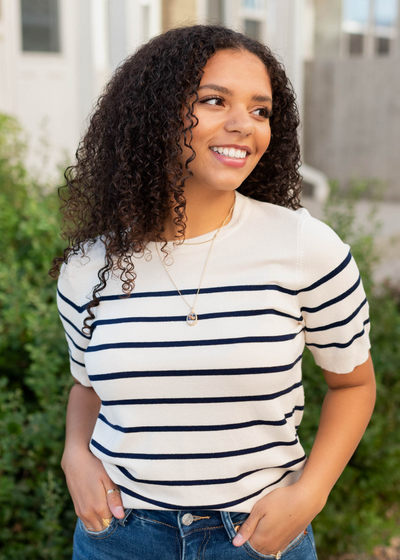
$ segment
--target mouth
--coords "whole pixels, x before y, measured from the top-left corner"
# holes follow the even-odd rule
[[[229,146],[211,146],[210,149],[214,152],[229,158],[237,160],[243,160],[250,154],[250,150],[246,148],[237,148]]]

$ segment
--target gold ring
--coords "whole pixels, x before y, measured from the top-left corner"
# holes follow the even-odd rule
[[[111,523],[111,522],[113,519],[113,517],[109,517],[111,518],[106,519],[108,518],[102,518],[102,523],[105,528],[108,528]]]
[[[276,560],[280,560],[281,558],[281,553],[282,555],[281,551],[278,551],[275,555]]]
[[[107,497],[109,494],[113,494],[111,493],[116,492],[120,493],[120,489],[118,488],[111,488],[113,489],[109,489],[106,493]]]

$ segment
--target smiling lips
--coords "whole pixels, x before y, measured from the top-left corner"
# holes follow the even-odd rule
[[[236,149],[232,147],[211,147],[211,150],[220,154],[231,158],[239,159],[243,159],[247,156],[247,151],[244,149]]]
[[[245,149],[239,149],[231,147],[212,146],[210,149],[215,157],[222,163],[227,166],[236,168],[240,168],[245,166],[249,152]]]

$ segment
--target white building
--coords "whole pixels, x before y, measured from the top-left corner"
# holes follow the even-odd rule
[[[264,41],[282,58],[298,96],[301,109],[303,102],[303,74],[304,60],[311,55],[313,31],[313,0],[0,0],[0,112],[12,114],[18,118],[29,138],[30,151],[27,163],[43,176],[53,175],[59,162],[64,166],[71,163],[80,138],[86,126],[88,116],[102,88],[113,71],[124,58],[151,37],[170,27],[184,23],[220,22]],[[314,180],[318,183],[321,178],[317,175]]]
[[[80,138],[86,126],[86,119],[103,86],[112,72],[121,61],[141,43],[161,31],[161,17],[160,0],[0,0],[0,112],[16,115],[27,134],[31,149],[27,163],[43,176],[53,175],[59,163],[66,164],[72,161]]]

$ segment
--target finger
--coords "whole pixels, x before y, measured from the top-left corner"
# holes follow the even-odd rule
[[[125,514],[121,498],[119,489],[115,486],[110,488],[106,491],[107,493],[107,500],[108,506],[113,516],[119,519],[123,518]]]
[[[91,519],[84,517],[81,516],[80,518],[83,524],[87,530],[92,531],[98,532],[102,531],[104,527],[103,526],[100,520],[96,515],[96,517],[92,517]]]
[[[248,518],[244,521],[235,537],[232,542],[235,546],[240,546],[244,544],[251,536],[255,530],[257,526],[259,520],[259,516],[255,513],[251,513]]]

